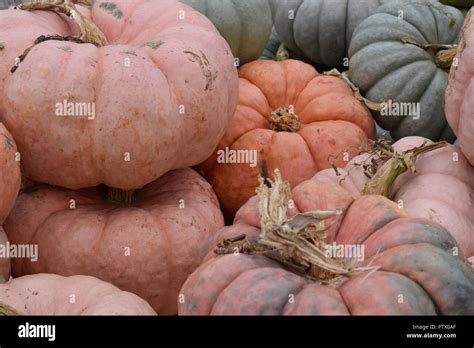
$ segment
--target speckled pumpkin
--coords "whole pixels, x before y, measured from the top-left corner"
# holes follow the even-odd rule
[[[233,55],[239,59],[239,64],[241,65],[259,58],[270,36],[273,24],[274,15],[276,10],[276,4],[275,0],[179,0],[207,16],[230,45]]]
[[[426,219],[411,218],[393,202],[381,196],[364,196],[354,200],[349,192],[337,184],[311,179],[293,188],[294,212],[333,209],[344,209],[345,213],[328,232],[328,242],[342,244],[360,244],[365,246],[364,260],[359,262],[354,259],[345,259],[345,262],[357,265],[380,266],[376,271],[358,273],[332,286],[327,286],[308,280],[285,269],[278,263],[262,255],[233,254],[217,256],[211,251],[206,261],[187,279],[181,291],[184,296],[184,303],[180,304],[179,313],[185,315],[393,315],[433,315],[437,314],[458,315],[474,314],[474,273],[462,255],[454,256],[453,251],[457,244],[448,231],[441,226]],[[218,241],[245,233],[248,239],[255,240],[260,232],[258,214],[257,197],[253,197],[237,214],[234,224],[221,230]]]
[[[400,0],[393,1],[378,8],[375,13],[358,25],[353,34],[349,50],[350,62],[349,76],[352,81],[368,99],[377,102],[413,103],[420,108],[419,115],[407,108],[402,115],[397,115],[397,110],[393,108],[386,108],[385,113],[374,113],[377,123],[390,132],[394,140],[407,136],[421,136],[434,140],[454,141],[455,137],[445,118],[444,109],[444,95],[448,79],[448,74],[430,51],[415,45],[446,44],[455,44],[463,22],[463,14],[454,7],[445,6],[435,1],[412,2]],[[394,104],[398,106],[408,106],[401,104]],[[405,43],[407,39],[412,43]]]
[[[344,65],[344,58],[348,57],[348,50],[353,31],[358,24],[370,15],[382,4],[393,0],[279,0],[277,4],[277,13],[275,21],[275,27],[282,41],[294,52],[304,55],[315,63],[333,67],[340,67]]]
[[[26,315],[157,315],[148,303],[134,294],[123,291],[112,285],[90,276],[76,276],[66,277],[50,274],[36,274],[12,279],[8,282],[0,285],[0,315],[12,315],[20,313]]]
[[[459,46],[457,56],[457,64],[451,67],[448,84],[446,92],[446,106],[445,108],[447,120],[453,129],[459,140],[461,149],[471,164],[474,165],[474,63],[474,15],[472,9],[466,18],[462,33],[462,37]]]
[[[278,167],[284,179],[295,185],[310,178],[319,170],[343,163],[343,151],[351,158],[359,153],[367,145],[367,138],[373,138],[375,134],[374,122],[367,108],[354,97],[353,92],[344,81],[336,77],[321,75],[311,66],[300,61],[288,59],[282,62],[260,60],[244,65],[239,71],[239,100],[236,112],[225,134],[214,153],[199,169],[212,185],[219,199],[224,212],[230,222],[237,210],[253,195],[258,184],[257,177],[261,169],[260,163],[265,160],[270,174]],[[239,163],[224,160],[227,149],[233,151],[255,151],[256,159],[254,164],[243,161]],[[294,129],[278,124],[280,117],[277,110],[292,108],[300,125]]]
[[[193,9],[174,0],[147,1],[143,0],[97,0],[91,10],[83,9],[105,36],[109,44],[101,47],[74,42],[46,41],[35,46],[29,53],[14,73],[10,71],[16,60],[40,35],[52,34],[69,35],[78,34],[77,25],[69,18],[45,11],[7,10],[0,12],[0,36],[3,47],[0,51],[0,118],[14,136],[20,150],[25,175],[36,181],[73,189],[96,186],[103,183],[111,187],[127,190],[141,188],[170,170],[197,164],[208,158],[222,136],[235,109],[237,98],[237,74],[230,48],[209,20]],[[184,19],[179,18],[182,10],[185,14]]]
[[[137,192],[131,205],[109,202],[100,188],[73,191],[41,185],[31,187],[20,195],[12,212],[3,226],[11,242],[18,244],[38,244],[38,260],[34,262],[24,258],[12,258],[12,273],[14,277],[38,273],[53,273],[67,276],[80,274],[93,276],[111,283],[123,290],[129,291],[148,301],[158,314],[176,314],[178,291],[187,277],[200,263],[206,252],[209,241],[215,232],[224,225],[218,202],[209,184],[192,169],[180,169],[169,173]]]
[[[453,235],[463,252],[468,257],[474,256],[474,199],[474,169],[468,162],[458,147],[454,145],[449,146],[420,155],[416,162],[417,173],[406,172],[397,178],[391,192],[390,197],[399,204],[413,217],[425,218],[442,225]],[[339,176],[332,170],[320,171],[314,178],[320,180],[330,180],[341,185],[351,193],[353,197],[359,197],[368,179],[364,174],[360,164],[370,163],[369,155],[363,154],[352,159],[344,169],[338,169]],[[402,152],[430,142],[427,138],[415,137],[407,137],[400,140],[393,145],[396,151]]]

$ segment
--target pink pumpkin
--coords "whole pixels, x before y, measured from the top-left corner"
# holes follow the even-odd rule
[[[0,123],[0,225],[2,224],[12,208],[20,188],[21,179],[20,170],[20,162],[16,160],[17,147],[11,135],[2,123]]]
[[[398,203],[413,217],[427,218],[444,226],[454,237],[465,255],[469,257],[474,256],[474,199],[474,170],[457,146],[449,145],[439,149],[420,155],[416,162],[417,173],[406,172],[397,178],[391,192],[391,199]],[[351,193],[353,197],[359,197],[368,179],[364,174],[363,168],[355,164],[360,164],[368,159],[370,155],[364,154],[353,158],[344,169],[338,169],[340,176],[336,175],[333,169],[324,170],[315,175],[313,179],[328,180],[338,183]],[[405,137],[394,144],[395,150],[401,152],[432,141],[419,137]]]
[[[157,315],[148,303],[134,294],[123,291],[112,285],[90,276],[76,276],[66,277],[50,274],[36,274],[12,279],[5,284],[0,284],[0,314],[55,315]]]
[[[53,273],[67,276],[80,274],[93,276],[138,295],[149,302],[159,314],[176,314],[179,289],[187,277],[200,263],[215,232],[224,225],[223,218],[217,199],[209,184],[192,169],[181,169],[168,173],[136,193],[134,201],[130,205],[109,201],[101,188],[86,189],[75,191],[41,185],[26,190],[20,195],[12,212],[3,226],[12,243],[38,245],[38,260],[33,262],[25,258],[12,258],[12,273],[14,277],[38,273]]]
[[[223,135],[236,107],[238,80],[230,48],[209,20],[197,11],[175,0],[135,1],[119,0],[109,1],[97,0],[89,13],[83,10],[103,33],[108,43],[100,48],[90,44],[59,41],[45,41],[33,47],[14,73],[10,71],[16,60],[40,35],[57,34],[65,36],[78,34],[78,27],[71,18],[48,11],[0,10],[0,117],[16,139],[20,151],[25,175],[32,180],[75,189],[103,184],[123,190],[141,188],[170,170],[198,164],[208,158]]]
[[[474,165],[474,63],[474,24],[473,11],[471,10],[467,15],[462,32],[455,64],[451,68],[446,94],[446,98],[445,111],[448,122],[453,129],[460,142],[461,149],[471,164]]]

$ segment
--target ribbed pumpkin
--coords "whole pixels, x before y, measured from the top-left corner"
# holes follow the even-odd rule
[[[461,149],[471,164],[474,165],[474,68],[473,64],[474,58],[474,24],[473,11],[471,10],[467,16],[462,32],[457,55],[457,63],[453,65],[450,72],[448,86],[446,92],[446,106],[445,108],[447,120],[453,129],[459,140]]]
[[[349,76],[354,84],[358,86],[367,99],[377,102],[387,102],[391,99],[398,108],[387,107],[384,113],[374,113],[377,123],[385,129],[390,131],[394,139],[415,135],[435,140],[441,139],[453,141],[455,136],[446,121],[444,110],[444,95],[449,75],[445,70],[444,62],[437,57],[432,49],[424,48],[428,45],[455,44],[463,22],[463,14],[455,8],[443,5],[435,1],[409,2],[401,0],[391,2],[378,8],[375,13],[358,25],[353,34],[349,50],[350,62]],[[407,107],[419,107],[419,114]],[[418,103],[416,104],[398,104],[396,103]]]
[[[399,176],[395,181],[390,194],[390,198],[406,210],[413,217],[425,218],[442,225],[453,235],[463,252],[468,257],[474,256],[474,217],[472,213],[474,209],[474,169],[468,162],[458,147],[454,145],[450,145],[420,155],[416,161],[416,173],[407,172]],[[314,178],[318,180],[329,180],[339,184],[347,190],[356,198],[360,196],[365,184],[369,179],[364,173],[363,165],[371,162],[369,154],[363,154],[352,159],[344,169],[338,169],[339,175],[333,170],[320,171]],[[396,151],[401,152],[431,143],[428,139],[417,137],[407,137],[396,142],[393,146]],[[383,163],[379,163],[380,169]]]
[[[248,199],[254,195],[261,162],[265,160],[270,174],[276,168],[280,169],[284,179],[295,185],[310,178],[319,170],[344,163],[343,151],[347,151],[347,156],[351,157],[357,154],[365,147],[368,137],[373,138],[375,134],[375,126],[367,108],[354,97],[353,92],[344,81],[336,77],[321,75],[311,66],[302,62],[290,59],[282,62],[260,60],[244,65],[239,71],[239,100],[236,112],[225,134],[214,153],[199,169],[212,185],[220,201],[223,210],[230,221],[235,213]],[[255,163],[235,163],[230,156],[223,156],[230,151],[256,154]]]
[[[5,284],[0,284],[0,315],[15,315],[19,314],[30,315],[157,315],[147,302],[135,295],[121,290],[110,284],[93,277],[80,275],[68,277],[50,274],[36,274],[12,279]]]
[[[275,20],[275,27],[282,41],[295,53],[302,54],[315,63],[333,67],[340,67],[344,65],[344,58],[348,57],[348,49],[354,29],[360,22],[369,16],[382,4],[393,0],[279,0],[277,6],[277,12]]]
[[[302,183],[293,189],[294,213],[321,210],[344,209],[344,214],[328,232],[328,243],[336,242],[340,245],[365,245],[364,260],[355,264],[378,266],[376,270],[362,271],[328,286],[305,278],[287,270],[280,264],[262,255],[230,254],[222,256],[209,255],[208,259],[188,278],[181,290],[183,300],[179,308],[179,314],[189,315],[397,315],[474,314],[474,273],[462,255],[452,256],[456,243],[448,231],[441,226],[428,220],[410,217],[394,203],[382,196],[364,196],[354,200],[350,193],[337,184],[313,179]],[[234,224],[221,230],[219,241],[245,233],[248,240],[256,240],[260,232],[260,226],[257,200],[254,196],[237,214]],[[344,262],[351,263],[357,260],[345,258]]]
[[[206,252],[206,248],[214,233],[224,225],[218,202],[209,184],[192,169],[180,169],[169,173],[138,191],[130,205],[119,202],[113,195],[106,196],[101,188],[97,188],[74,191],[42,185],[31,187],[20,195],[12,212],[4,224],[4,228],[11,242],[17,244],[38,244],[38,260],[34,262],[24,258],[12,258],[12,273],[14,277],[37,273],[53,273],[67,276],[80,274],[93,276],[138,295],[149,302],[158,314],[176,314],[178,291],[187,277],[200,263]]]
[[[251,61],[258,59],[262,53],[271,34],[276,6],[275,0],[179,0],[207,16],[230,45],[233,55],[239,59],[239,64],[242,65]]]
[[[237,97],[237,75],[230,48],[209,20],[193,9],[174,0],[147,1],[143,0],[129,1],[123,0],[109,1],[97,0],[89,13],[87,9],[81,9],[103,33],[108,44],[95,42],[99,47],[89,44],[48,40],[33,47],[15,71],[10,72],[16,60],[40,35],[57,34],[65,36],[78,34],[77,26],[71,18],[48,11],[5,10],[0,12],[0,36],[3,47],[0,51],[0,117],[15,138],[22,156],[23,174],[36,181],[75,189],[103,184],[124,190],[141,188],[170,170],[197,164],[208,158],[222,136],[230,118],[234,114]]]

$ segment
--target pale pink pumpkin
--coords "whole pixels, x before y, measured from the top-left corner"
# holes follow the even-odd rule
[[[36,274],[12,279],[8,282],[0,285],[0,313],[13,309],[22,314],[31,315],[157,315],[148,303],[134,294],[121,290],[110,284],[93,277],[80,275],[67,277],[51,274]],[[11,308],[5,308],[6,304]]]
[[[10,262],[10,258],[4,257],[0,257],[0,284],[6,281],[10,278],[11,266]],[[2,245],[6,247],[8,239],[2,227],[0,225],[0,248]]]
[[[474,24],[473,11],[471,10],[467,15],[462,31],[456,58],[456,64],[452,65],[449,77],[445,100],[445,111],[447,119],[459,140],[461,149],[471,164],[474,165],[474,63]]]
[[[406,172],[397,178],[391,192],[391,199],[398,203],[413,217],[427,218],[444,226],[456,239],[464,254],[468,257],[474,256],[474,185],[474,170],[458,147],[454,145],[448,145],[442,148],[420,155],[416,162],[417,173]],[[315,175],[313,179],[322,180],[329,180],[338,183],[351,193],[353,197],[359,197],[368,179],[364,174],[362,166],[357,166],[368,159],[370,155],[364,154],[353,158],[344,169],[338,169],[340,176],[336,175],[333,169],[324,170]],[[400,152],[419,146],[424,143],[429,144],[430,140],[419,137],[406,137],[395,143],[393,148]]]
[[[20,170],[20,162],[16,160],[17,150],[16,144],[11,135],[2,123],[0,123],[0,225],[2,224],[12,208],[20,188],[21,179]]]
[[[127,189],[141,188],[170,170],[194,165],[206,159],[217,145],[236,107],[238,79],[230,48],[207,18],[191,8],[174,0],[146,1],[98,0],[92,8],[90,17],[107,38],[108,44],[102,47],[87,44],[57,41],[47,41],[35,46],[14,73],[9,72],[17,58],[42,34],[74,35],[79,31],[72,19],[46,11],[5,10],[0,12],[0,36],[3,47],[0,51],[0,117],[16,139],[20,151],[25,175],[33,180],[74,189],[95,186],[102,183],[114,188]],[[91,108],[85,117],[79,117],[80,110],[70,111],[77,116],[57,116],[68,112],[58,106],[65,102],[86,103]],[[94,120],[92,113],[92,104],[95,108]]]
[[[215,232],[224,225],[223,217],[216,197],[209,184],[192,169],[181,169],[170,172],[137,192],[133,203],[129,205],[107,201],[103,190],[97,188],[74,191],[44,185],[31,187],[20,195],[12,212],[3,226],[12,244],[38,244],[38,260],[34,262],[24,258],[12,258],[12,273],[14,277],[37,273],[53,273],[67,276],[80,274],[93,276],[111,283],[119,288],[136,294],[150,303],[154,310],[161,314],[176,314],[179,289],[187,277],[200,263]]]

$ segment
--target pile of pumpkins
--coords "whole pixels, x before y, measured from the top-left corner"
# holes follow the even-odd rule
[[[64,0],[60,5],[44,0],[41,5],[26,3],[0,11],[0,252],[0,314],[234,315],[313,315],[474,314],[474,21],[471,0],[158,0]],[[358,266],[378,265],[376,271],[358,273],[334,285],[308,278],[263,255],[216,255],[215,248],[224,240],[245,234],[248,240],[258,240],[261,230],[258,200],[255,193],[262,171],[271,177],[277,168],[292,189],[293,213],[337,210],[343,213],[327,232],[326,243],[365,245],[365,256]],[[450,144],[417,157],[415,171],[398,175],[386,196],[363,194],[368,178],[359,163],[371,160],[370,145],[382,132],[395,141],[393,147],[398,153],[444,139]],[[418,117],[386,116],[369,105],[389,101],[419,105]],[[37,250],[37,255],[11,255],[11,249]],[[74,17],[55,13],[59,6]],[[341,73],[322,73],[337,67]]]

